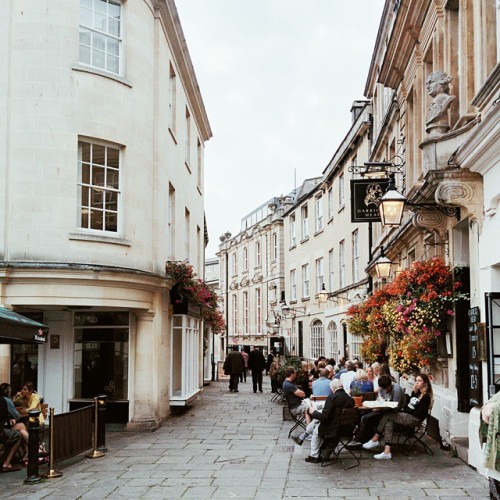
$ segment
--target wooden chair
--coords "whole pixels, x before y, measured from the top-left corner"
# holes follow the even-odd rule
[[[354,440],[354,436],[359,420],[358,408],[344,408],[340,417],[339,432],[338,436],[326,436],[320,450],[320,456],[323,450],[329,450],[329,457],[323,460],[321,466],[324,467],[339,461],[343,464],[343,470],[347,470],[360,465],[360,460],[356,455],[349,447],[350,443]],[[347,467],[345,459],[356,461]]]
[[[365,401],[375,401],[376,399],[377,394],[374,392],[367,392],[362,394],[363,399],[363,403]]]

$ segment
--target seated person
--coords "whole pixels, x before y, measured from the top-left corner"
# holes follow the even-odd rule
[[[319,455],[321,446],[326,436],[337,436],[339,432],[340,417],[341,413],[344,408],[352,408],[354,405],[353,399],[344,391],[343,384],[337,379],[333,379],[330,383],[331,394],[328,397],[322,412],[317,411],[311,406],[308,410],[310,417],[319,420],[319,425],[315,426],[313,431],[311,443],[311,451],[309,456],[305,458],[305,462],[318,463],[322,461]]]
[[[13,422],[9,419],[7,403],[4,397],[0,397],[0,431],[2,434],[0,437],[0,441],[4,444],[5,448],[2,457],[2,463],[0,468],[0,472],[10,472],[20,470],[20,467],[14,466],[11,463],[12,459],[20,446],[21,440],[20,432],[15,431],[5,425]]]
[[[39,395],[35,392],[34,384],[31,382],[25,382],[22,387],[20,392],[17,393],[13,400],[14,404],[17,408],[18,411],[21,416],[21,420],[27,419],[28,415],[28,411],[33,409],[37,409],[41,411],[41,404]],[[44,425],[44,419],[42,411],[39,417],[40,425]]]
[[[409,427],[414,427],[420,424],[426,417],[430,408],[432,407],[433,395],[431,384],[427,375],[422,373],[416,376],[415,382],[408,404],[403,407],[402,411],[385,414],[381,419],[376,432],[370,441],[366,442],[362,447],[367,450],[377,448],[380,444],[380,437],[384,435],[385,447],[383,452],[375,455],[374,458],[378,460],[388,459],[392,459],[391,448],[393,433],[393,428],[394,424],[398,424]]]
[[[348,361],[346,364],[347,371],[346,372],[341,374],[339,378],[343,384],[345,392],[349,394],[351,384],[355,377],[358,366],[352,361]]]
[[[309,407],[306,401],[304,401],[305,396],[305,392],[294,384],[297,374],[296,370],[292,367],[288,367],[285,372],[285,380],[282,387],[285,396],[289,407],[290,413],[295,416],[305,415],[306,425],[311,422],[310,416],[306,413],[306,409]],[[304,433],[297,438],[296,436],[292,436],[293,441],[299,440],[303,441],[308,434]]]
[[[403,389],[397,384],[393,382],[392,378],[386,375],[382,375],[379,379],[379,397],[385,400],[390,401],[397,402],[398,406],[394,409],[384,408],[375,409],[362,416],[355,438],[357,440],[351,444],[354,445],[359,445],[366,441],[369,437],[373,435],[380,421],[385,413],[399,412],[403,407],[405,400],[405,395]]]
[[[24,449],[26,456],[27,452],[28,439],[29,435],[25,424],[21,422],[21,417],[14,404],[10,397],[11,393],[11,387],[9,383],[4,383],[0,385],[0,398],[6,399],[8,415],[10,422],[10,426],[11,430],[19,432],[22,438],[22,445]]]
[[[373,392],[374,390],[373,382],[368,379],[368,375],[366,371],[362,369],[358,369],[355,375],[355,379],[351,382],[350,391],[351,395],[353,389],[356,388],[359,390],[359,394],[363,394],[367,392]]]
[[[328,396],[331,394],[330,381],[327,377],[329,373],[325,368],[320,369],[320,375],[318,379],[314,380],[312,384],[312,394],[315,396]]]

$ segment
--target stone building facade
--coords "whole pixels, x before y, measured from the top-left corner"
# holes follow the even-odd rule
[[[405,211],[401,225],[396,227],[374,226],[372,256],[383,246],[394,265],[393,271],[410,266],[412,262],[437,255],[443,257],[460,277],[471,301],[457,306],[455,318],[449,325],[451,341],[432,368],[435,392],[433,415],[439,419],[441,432],[447,440],[468,436],[472,419],[478,422],[477,409],[488,396],[488,385],[496,384],[486,374],[495,372],[493,359],[472,360],[469,340],[470,312],[477,306],[491,337],[493,333],[486,320],[487,294],[499,292],[498,256],[492,245],[492,232],[499,229],[495,218],[498,192],[492,183],[498,180],[498,113],[495,106],[498,96],[498,4],[495,0],[387,1],[385,5],[365,90],[366,97],[372,99],[374,112],[371,161],[388,161],[402,166],[395,176],[397,188],[415,207]],[[476,447],[469,455],[470,462],[477,466],[479,454]],[[471,431],[470,442],[477,442],[477,432]],[[368,268],[374,274],[373,259]]]
[[[21,359],[35,364],[39,394],[58,412],[87,403],[96,391],[109,394],[111,416],[135,429],[156,429],[170,412],[170,406],[184,404],[202,389],[202,339],[199,319],[188,314],[173,315],[169,292],[174,284],[165,277],[165,261],[187,259],[202,277],[205,241],[203,170],[203,146],[212,134],[173,0],[149,0],[138,2],[103,0],[69,2],[59,0],[29,3],[9,2],[0,11],[0,200],[0,304],[39,318],[50,328],[49,344],[29,353],[1,345],[0,370],[2,380],[9,379],[12,366]]]

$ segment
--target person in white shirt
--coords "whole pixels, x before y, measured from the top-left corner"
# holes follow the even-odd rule
[[[351,383],[355,380],[357,365],[352,361],[348,361],[346,364],[347,372],[342,374],[340,377],[340,381],[341,381],[344,389],[347,394],[350,394],[350,389]]]

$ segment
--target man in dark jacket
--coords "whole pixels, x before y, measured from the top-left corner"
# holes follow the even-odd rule
[[[315,410],[311,407],[308,411],[312,418],[319,420],[319,425],[315,427],[312,435],[310,456],[306,457],[305,461],[315,463],[321,462],[320,453],[320,449],[325,436],[337,436],[340,431],[340,416],[344,408],[351,408],[355,405],[353,399],[344,391],[342,383],[337,379],[333,379],[331,383],[332,394],[327,397],[324,408],[322,412]]]
[[[230,376],[229,389],[232,392],[239,392],[238,387],[239,380],[240,376],[243,372],[244,366],[244,361],[243,357],[239,351],[237,347],[233,347],[233,350],[227,354],[223,367],[225,374]]]
[[[249,355],[248,366],[252,373],[253,391],[255,394],[257,391],[257,386],[261,393],[263,392],[262,385],[263,376],[262,372],[266,366],[266,360],[262,352],[256,347]]]

